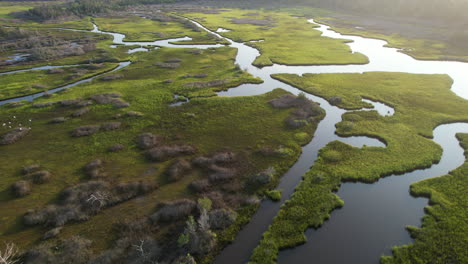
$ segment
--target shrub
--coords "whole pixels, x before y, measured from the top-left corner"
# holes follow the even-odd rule
[[[74,236],[66,240],[60,240],[57,244],[53,246],[45,244],[28,250],[22,254],[21,259],[24,264],[59,263],[57,264],[74,263],[88,263],[92,252],[91,253],[90,247],[92,242],[89,240]]]
[[[96,159],[85,165],[83,169],[84,169],[86,175],[93,179],[104,176],[102,169],[103,164],[102,160],[98,159]]]
[[[217,210],[212,210],[209,214],[209,219],[210,227],[213,229],[224,229],[230,226],[235,223],[237,217],[236,213],[230,210],[220,209],[215,209]]]
[[[110,146],[108,149],[109,152],[117,152],[121,151],[125,149],[124,145],[120,144],[117,144]]]
[[[101,80],[105,81],[109,81],[123,78],[123,75],[119,74],[110,74],[112,75],[108,75],[101,78]]]
[[[63,123],[68,119],[64,117],[58,117],[53,119],[49,122],[53,124]]]
[[[221,182],[228,181],[234,178],[236,174],[235,170],[227,168],[220,167],[215,165],[210,166],[210,168],[212,172],[209,176],[209,181],[212,183],[216,183]]]
[[[41,168],[41,165],[37,164],[33,164],[25,166],[24,166],[21,171],[23,175],[26,175],[32,172],[37,171]]]
[[[29,133],[30,129],[28,128],[17,128],[3,135],[0,139],[0,145],[7,145],[12,144],[18,141],[24,137]]]
[[[90,110],[89,108],[85,107],[83,108],[82,108],[78,110],[73,113],[72,114],[73,117],[80,117],[85,114],[89,112]]]
[[[210,182],[206,179],[201,179],[203,180],[199,180],[191,182],[188,187],[189,187],[189,189],[196,193],[204,192],[207,191],[210,187],[211,186]]]
[[[150,216],[150,219],[153,223],[166,222],[182,220],[193,214],[197,208],[197,203],[191,200],[184,199],[174,201],[162,203],[159,205],[159,209],[157,212]]]
[[[178,156],[187,155],[195,153],[195,149],[191,146],[187,145],[175,145],[171,146],[165,146],[155,147],[149,150],[147,153],[148,158],[153,161],[164,161]]]
[[[181,159],[175,161],[171,164],[166,172],[166,173],[168,177],[169,181],[174,182],[179,180],[185,176],[185,174],[191,170],[191,165],[188,161]]]
[[[339,96],[333,96],[328,99],[328,100],[331,105],[337,105],[342,103],[342,98]]]
[[[266,194],[271,200],[276,201],[280,201],[281,199],[282,194],[280,190],[268,190],[270,191],[266,191]]]
[[[123,183],[113,187],[110,183],[101,180],[99,181],[91,181],[83,183],[67,188],[60,193],[57,204],[51,205],[39,210],[31,210],[26,213],[23,218],[26,225],[34,225],[43,224],[47,226],[59,227],[71,221],[83,221],[87,220],[93,215],[97,213],[103,208],[114,205],[132,198],[149,192],[158,187],[155,183],[142,181],[138,182]]]
[[[31,184],[27,181],[16,181],[11,187],[11,189],[13,193],[16,197],[23,197],[27,195],[31,192]]]
[[[248,181],[248,185],[254,186],[256,188],[272,183],[273,177],[276,171],[273,167],[271,167],[261,172],[260,173],[250,177],[250,178]]]
[[[109,122],[102,124],[100,127],[101,130],[107,131],[116,130],[120,128],[121,127],[121,123],[119,122]]]
[[[43,240],[47,240],[51,238],[55,237],[61,232],[62,228],[63,227],[58,227],[54,228],[48,231],[44,234],[42,238]]]
[[[212,206],[212,202],[209,198],[205,197],[201,198],[200,197],[197,201],[200,208],[208,211],[211,210]]]
[[[148,149],[154,147],[158,142],[158,136],[154,135],[150,133],[145,133],[139,135],[136,140],[137,142],[137,146],[142,149]]]
[[[72,136],[76,137],[89,136],[94,134],[98,132],[100,128],[100,126],[94,125],[86,125],[88,126],[83,126],[78,128],[73,131],[72,132]]]
[[[51,173],[47,171],[40,171],[33,173],[31,176],[32,179],[35,184],[43,184],[49,182],[51,178]]]
[[[100,94],[92,96],[91,97],[92,100],[99,104],[109,104],[113,102],[113,100],[114,100],[122,96],[121,94],[117,93],[106,93],[104,94]]]

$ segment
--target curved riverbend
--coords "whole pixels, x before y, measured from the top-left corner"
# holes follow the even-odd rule
[[[411,238],[403,227],[407,225],[420,226],[421,220],[425,213],[423,209],[427,204],[427,198],[413,198],[409,193],[409,186],[413,183],[426,179],[443,175],[463,164],[465,160],[464,151],[456,138],[456,133],[468,133],[468,123],[456,123],[438,126],[434,131],[434,142],[443,147],[443,154],[440,162],[428,169],[419,170],[401,175],[394,175],[384,178],[373,184],[355,183],[344,183],[336,194],[345,201],[345,206],[332,212],[330,219],[323,224],[319,229],[310,229],[305,233],[309,242],[293,249],[288,249],[280,252],[278,263],[303,263],[305,259],[313,259],[315,263],[321,264],[346,263],[371,263],[378,264],[381,256],[391,254],[391,247],[411,243]]]
[[[464,160],[463,152],[454,136],[457,132],[468,132],[468,124],[458,123],[438,126],[434,131],[434,141],[443,147],[444,151],[441,162],[428,169],[420,170],[400,176],[389,177],[382,179],[376,184],[344,183],[337,194],[347,202],[344,208],[333,212],[330,220],[320,229],[307,231],[307,235],[310,241],[320,241],[320,243],[308,243],[297,248],[280,252],[279,261],[283,263],[303,263],[305,259],[312,259],[318,263],[378,263],[381,254],[389,254],[389,247],[412,242],[404,227],[409,224],[419,225],[420,219],[424,213],[422,209],[427,203],[427,199],[414,199],[408,192],[410,183],[423,179],[442,175],[462,164]],[[352,39],[354,42],[348,44],[354,52],[360,52],[369,57],[371,63],[364,65],[315,66],[297,66],[275,65],[259,69],[251,64],[260,55],[259,51],[242,43],[237,43],[192,21],[197,26],[214,35],[228,41],[230,46],[238,49],[236,62],[243,69],[264,80],[263,84],[246,84],[218,93],[219,96],[245,96],[262,94],[276,88],[281,88],[297,95],[302,91],[272,78],[270,74],[281,73],[334,73],[378,71],[403,72],[431,74],[436,73],[449,74],[454,80],[452,91],[464,98],[468,98],[468,89],[463,89],[468,83],[468,77],[463,74],[468,71],[468,64],[457,62],[433,61],[418,61],[400,52],[396,49],[384,47],[385,41],[352,36],[345,36],[330,30],[328,26],[322,25],[318,28],[326,37]],[[384,143],[368,137],[357,137],[343,138],[335,135],[335,124],[341,121],[341,116],[347,111],[331,105],[325,99],[306,93],[308,98],[318,102],[327,113],[325,119],[319,124],[312,141],[303,147],[303,151],[298,160],[281,179],[278,188],[283,190],[282,200],[277,204],[267,200],[263,201],[252,219],[237,236],[235,241],[216,258],[215,263],[245,263],[258,243],[282,204],[288,199],[303,176],[313,164],[321,148],[332,141],[339,140],[357,147],[368,146],[385,147]],[[113,35],[115,44],[126,45],[152,46],[205,49],[218,47],[224,45],[181,45],[173,42],[191,40],[188,37],[150,42],[124,42],[125,35],[100,31],[95,24],[92,32]],[[394,109],[382,103],[367,100],[382,116],[393,115]],[[363,214],[372,222],[366,222],[358,217]],[[13,100],[31,100],[41,95]],[[384,213],[392,208],[391,218]],[[344,242],[336,247],[338,241]],[[351,232],[359,232],[357,236]],[[341,246],[346,249],[342,253]],[[384,231],[384,236],[378,233]]]

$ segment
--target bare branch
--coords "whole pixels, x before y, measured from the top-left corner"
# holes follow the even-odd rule
[[[19,250],[14,243],[5,243],[6,246],[4,250],[2,251],[0,251],[0,264],[14,264],[19,262],[17,261],[19,260],[15,259],[19,251]]]

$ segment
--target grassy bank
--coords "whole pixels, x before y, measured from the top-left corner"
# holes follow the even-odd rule
[[[237,42],[247,42],[257,40],[264,40],[260,42],[252,42],[247,44],[260,50],[261,54],[253,64],[257,66],[266,66],[274,64],[272,63],[291,65],[301,65],[350,64],[350,63],[361,64],[367,63],[368,59],[363,54],[352,53],[349,47],[345,44],[346,40],[340,40],[321,37],[321,32],[313,29],[314,25],[309,23],[303,18],[294,17],[287,13],[275,12],[268,12],[256,10],[248,10],[225,9],[212,12],[215,14],[201,13],[183,13],[183,15],[195,20],[199,22],[211,30],[216,30],[221,27],[232,31],[221,34]]]
[[[356,181],[373,182],[386,175],[402,173],[419,168],[427,167],[440,159],[441,151],[440,147],[426,137],[432,136],[432,131],[437,125],[462,120],[468,120],[467,101],[459,98],[449,90],[451,81],[446,75],[415,75],[400,73],[384,73],[376,72],[362,74],[307,74],[302,77],[295,75],[284,74],[274,75],[277,79],[291,84],[303,90],[330,100],[334,96],[340,96],[342,101],[339,105],[346,108],[355,109],[366,105],[360,99],[365,98],[383,102],[395,108],[395,115],[384,118],[374,111],[349,112],[343,116],[343,121],[337,124],[337,133],[344,136],[365,135],[379,138],[388,144],[386,148],[367,147],[356,148],[337,141],[330,143],[320,151],[319,158],[300,184],[291,198],[281,209],[251,257],[251,263],[274,263],[280,249],[294,246],[305,242],[304,230],[311,227],[318,228],[329,216],[329,212],[335,208],[342,206],[343,202],[333,192],[338,189],[342,181]],[[320,243],[320,241],[310,241],[310,243]]]
[[[421,197],[426,197],[430,199],[429,206],[425,208],[427,214],[423,219],[422,228],[408,227],[408,229],[415,240],[414,244],[393,248],[393,257],[386,257],[382,258],[381,263],[385,264],[398,263],[432,263],[436,264],[451,263],[464,263],[468,262],[468,255],[466,251],[468,240],[467,236],[468,224],[465,220],[468,216],[466,190],[468,178],[468,160],[463,165],[452,172],[448,175],[415,183],[411,187],[411,193],[416,196]],[[468,134],[458,134],[457,136],[465,150],[465,156],[468,156]]]

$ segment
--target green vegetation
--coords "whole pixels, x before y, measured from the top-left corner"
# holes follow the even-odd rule
[[[343,122],[337,124],[337,133],[346,136],[365,135],[378,138],[387,143],[387,148],[370,147],[356,148],[337,141],[332,142],[320,151],[318,160],[304,178],[289,201],[283,206],[256,249],[251,259],[251,263],[269,263],[274,262],[280,249],[294,246],[305,242],[304,230],[311,227],[318,228],[329,216],[329,212],[344,204],[333,192],[338,189],[342,181],[359,181],[372,182],[386,175],[401,173],[428,166],[438,161],[441,155],[441,148],[426,137],[430,137],[434,128],[440,124],[468,120],[468,102],[458,97],[450,91],[451,79],[443,75],[419,75],[400,73],[371,72],[362,74],[307,74],[302,77],[288,74],[277,74],[275,78],[293,85],[303,90],[328,99],[338,95],[343,98],[340,106],[350,109],[357,109],[367,105],[360,98],[369,98],[395,107],[395,116],[383,117],[374,111],[361,111],[346,113],[343,117]],[[348,126],[351,121],[354,125]]]
[[[271,200],[276,201],[280,201],[281,199],[282,192],[279,190],[270,190],[266,192],[266,194]]]
[[[104,63],[106,64],[94,65],[86,65],[75,67],[67,67],[48,70],[31,71],[2,75],[0,77],[0,100],[32,94],[48,90],[59,87],[82,80],[113,69],[119,65],[115,63]]]
[[[203,173],[196,171],[189,173],[182,179],[176,182],[167,182],[165,172],[174,160],[157,163],[147,161],[144,154],[136,145],[135,139],[140,133],[148,132],[161,136],[166,144],[187,144],[195,147],[198,155],[208,155],[224,149],[237,153],[243,160],[240,177],[232,188],[241,188],[236,195],[244,194],[242,182],[263,170],[273,167],[275,171],[268,186],[273,187],[282,173],[293,164],[299,155],[304,138],[311,139],[316,123],[296,129],[287,128],[284,121],[292,110],[274,108],[267,102],[285,94],[283,90],[275,90],[265,95],[250,97],[226,98],[219,97],[195,98],[214,95],[214,91],[243,83],[260,81],[235,67],[233,61],[237,50],[227,47],[205,50],[200,54],[190,52],[186,49],[163,48],[158,50],[133,55],[135,63],[111,75],[121,75],[120,79],[107,81],[99,79],[56,94],[50,98],[36,99],[34,105],[80,98],[86,100],[94,95],[112,92],[116,92],[131,106],[121,109],[108,105],[96,104],[88,105],[89,111],[78,117],[71,117],[79,108],[59,104],[37,108],[28,103],[19,107],[1,107],[0,120],[28,124],[31,128],[29,134],[15,144],[1,146],[0,163],[2,170],[0,205],[2,220],[0,227],[1,240],[12,241],[24,249],[34,246],[47,228],[39,226],[31,228],[24,226],[22,218],[26,211],[33,208],[41,208],[56,201],[58,193],[65,188],[86,181],[84,165],[98,158],[104,161],[103,167],[109,178],[118,183],[140,180],[155,180],[161,185],[159,189],[145,196],[144,201],[129,201],[107,208],[87,221],[66,225],[59,236],[62,240],[78,234],[93,241],[92,248],[97,253],[112,246],[115,239],[114,224],[144,218],[154,212],[154,207],[158,202],[183,198],[197,198],[197,194],[186,189],[190,183],[203,177]],[[24,165],[39,164],[52,175],[49,184],[33,185],[30,195],[14,199],[9,188],[15,182],[24,178],[20,173]],[[255,209],[255,204],[236,208],[238,215],[235,224],[224,230],[217,231],[218,248],[213,250],[213,254],[235,237],[241,226],[247,222]],[[100,125],[110,121],[123,123],[120,129],[100,132],[88,137],[72,138],[71,131],[85,125]],[[173,94],[180,94],[191,98],[191,102],[178,107],[167,107],[173,100]],[[265,155],[258,151],[266,147],[276,149],[288,149],[289,155]],[[153,64],[176,59],[180,60],[178,68],[166,68]],[[214,86],[204,86],[186,85],[201,80],[205,83],[221,80],[225,81]],[[109,152],[109,147],[119,143],[125,148],[118,152]],[[206,78],[195,80],[185,75],[194,75],[206,72]],[[49,122],[60,117],[65,117],[65,122],[54,124]],[[0,126],[0,136],[9,130]],[[167,230],[163,228],[158,237],[164,237]],[[301,141],[294,139],[296,133],[301,133]],[[44,155],[45,151],[57,155]],[[127,113],[141,113],[141,115],[131,115]]]
[[[183,42],[186,44],[190,43],[203,44],[214,44],[224,42],[217,39],[215,36],[199,30],[198,28],[188,27],[193,24],[182,24],[180,19],[169,16],[165,16],[159,20],[161,21],[148,19],[137,16],[126,16],[122,17],[96,18],[94,20],[101,30],[105,31],[118,32],[126,35],[125,41],[152,41],[164,39],[177,38],[188,36],[194,40]]]
[[[347,40],[340,40],[322,37],[320,32],[313,29],[314,25],[307,22],[305,19],[294,17],[287,13],[275,12],[269,12],[253,10],[223,10],[216,14],[196,13],[182,14],[199,22],[211,30],[215,30],[219,27],[225,28],[232,31],[221,34],[235,41],[241,42],[245,42],[257,40],[265,40],[260,42],[252,42],[247,44],[260,50],[261,54],[254,63],[254,65],[261,66],[267,66],[273,63],[292,65],[296,65],[351,64],[349,63],[362,64],[367,63],[368,59],[364,55],[356,53],[352,53],[349,47],[345,44]]]
[[[408,227],[408,229],[415,240],[414,244],[393,248],[393,257],[382,257],[382,264],[405,263],[432,263],[436,264],[455,263],[464,263],[468,262],[468,254],[466,251],[468,241],[467,236],[468,224],[466,220],[468,216],[468,212],[466,208],[468,201],[466,195],[466,189],[468,178],[468,159],[462,166],[453,171],[448,175],[426,180],[416,183],[411,186],[411,193],[416,196],[422,197],[426,197],[430,199],[430,206],[426,208],[427,215],[423,219],[422,228]],[[457,136],[465,150],[465,156],[468,157],[468,134],[459,134]]]

